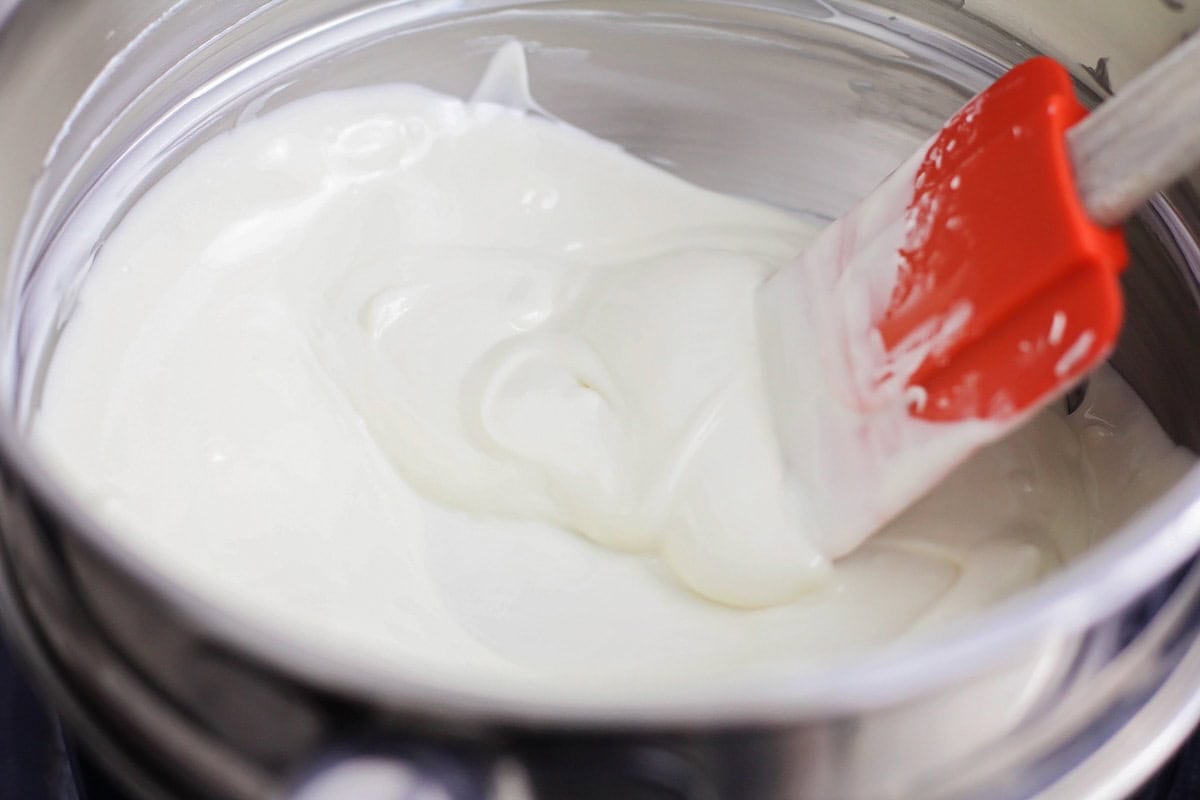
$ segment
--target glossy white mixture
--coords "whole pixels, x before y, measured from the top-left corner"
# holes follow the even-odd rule
[[[819,522],[866,514],[872,483],[816,471],[798,483],[785,465],[764,384],[754,297],[763,279],[794,257],[811,234],[807,224],[779,211],[702,191],[562,124],[488,102],[468,103],[398,84],[323,94],[268,113],[201,147],[141,198],[102,248],[53,359],[32,434],[56,469],[122,537],[162,568],[235,610],[369,657],[437,668],[442,676],[572,682],[598,674],[678,681],[758,663],[831,657],[968,613],[1031,583],[1105,534],[1176,477],[1190,460],[1168,442],[1146,410],[1111,372],[1096,377],[1086,408],[1067,418],[1056,408],[968,462],[937,490],[847,557]],[[819,420],[827,386],[814,380],[814,402],[797,410]],[[778,606],[749,612],[701,600],[679,583],[729,604]]]

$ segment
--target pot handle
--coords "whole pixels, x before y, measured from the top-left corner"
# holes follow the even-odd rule
[[[476,753],[424,745],[399,745],[348,753],[321,759],[286,796],[287,800],[463,800],[535,800],[524,769],[512,759],[490,757]]]

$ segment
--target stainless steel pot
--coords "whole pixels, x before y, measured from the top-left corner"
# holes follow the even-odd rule
[[[169,582],[97,525],[43,470],[22,436],[49,352],[99,240],[137,192],[204,137],[263,107],[325,87],[404,79],[465,93],[500,39],[514,36],[530,43],[536,94],[559,115],[703,185],[831,217],[863,194],[987,79],[1040,47],[1075,65],[1083,93],[1092,100],[1180,36],[1200,15],[1155,5],[1156,35],[1118,24],[1124,3],[1091,4],[1086,19],[1063,18],[1058,4],[831,0],[498,2],[325,0],[303,2],[62,0],[19,4],[0,32],[0,252],[9,252],[0,340],[0,457],[2,461],[0,606],[6,630],[72,727],[133,789],[148,797],[299,797],[602,798],[1121,798],[1158,764],[1200,716],[1200,471],[1195,471],[1109,541],[1053,579],[940,638],[896,644],[838,669],[759,672],[697,692],[681,688],[617,700],[448,686],[434,676],[361,661],[249,622],[219,602]],[[1131,223],[1135,263],[1128,274],[1130,321],[1115,361],[1176,440],[1200,450],[1200,369],[1190,345],[1200,339],[1200,203],[1183,185]],[[85,226],[73,217],[82,197],[107,198],[114,216]],[[1095,39],[1107,30],[1114,36],[1098,54]]]

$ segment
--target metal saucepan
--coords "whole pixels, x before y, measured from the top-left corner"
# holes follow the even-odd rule
[[[89,519],[35,460],[22,434],[56,333],[96,245],[66,226],[81,196],[109,192],[116,210],[166,166],[244,111],[324,88],[398,79],[465,94],[499,41],[514,36],[528,42],[539,100],[567,120],[704,185],[833,218],[868,190],[973,92],[1038,46],[1071,63],[1091,99],[1171,45],[1194,19],[1164,3],[1123,27],[1124,3],[1090,4],[1087,18],[1064,17],[1059,4],[980,2],[978,18],[971,3],[841,0],[465,2],[450,1],[61,0],[19,3],[0,30],[0,252],[7,253],[0,333],[1,609],[8,634],[77,736],[144,797],[301,797],[600,798],[1117,798],[1136,787],[1200,716],[1200,472],[1195,471],[1110,540],[1047,582],[940,638],[888,647],[836,672],[772,673],[704,691],[616,701],[467,690],[385,665],[358,663],[324,646],[252,625],[218,603],[164,579]],[[1127,276],[1130,321],[1114,362],[1178,442],[1200,450],[1200,362],[1191,354],[1200,337],[1200,204],[1186,185],[1155,201],[1129,228],[1135,262]],[[115,187],[106,169],[118,158],[140,165],[143,184]],[[1086,49],[1107,34],[1112,53]]]

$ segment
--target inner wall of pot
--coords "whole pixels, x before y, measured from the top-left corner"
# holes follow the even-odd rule
[[[105,237],[140,193],[202,141],[270,108],[319,90],[401,80],[467,96],[498,45],[515,37],[527,46],[534,95],[549,112],[699,185],[768,202],[821,218],[835,218],[868,191],[974,93],[1027,51],[977,20],[936,12],[942,31],[859,2],[742,4],[658,1],[633,4],[539,3],[517,7],[436,3],[363,3],[346,12],[346,3],[276,4],[242,19],[237,15],[253,4],[198,4],[236,24],[214,39],[215,21],[182,13],[166,17],[103,77],[58,145],[23,230],[6,310],[4,396],[18,426],[36,406],[42,374],[92,258]],[[1130,240],[1135,259],[1128,273],[1130,320],[1115,361],[1177,441],[1198,449],[1200,418],[1188,406],[1200,393],[1200,369],[1189,355],[1189,342],[1200,341],[1195,280],[1200,264],[1192,233],[1200,228],[1187,198],[1175,198],[1175,206],[1162,201],[1132,224]]]

